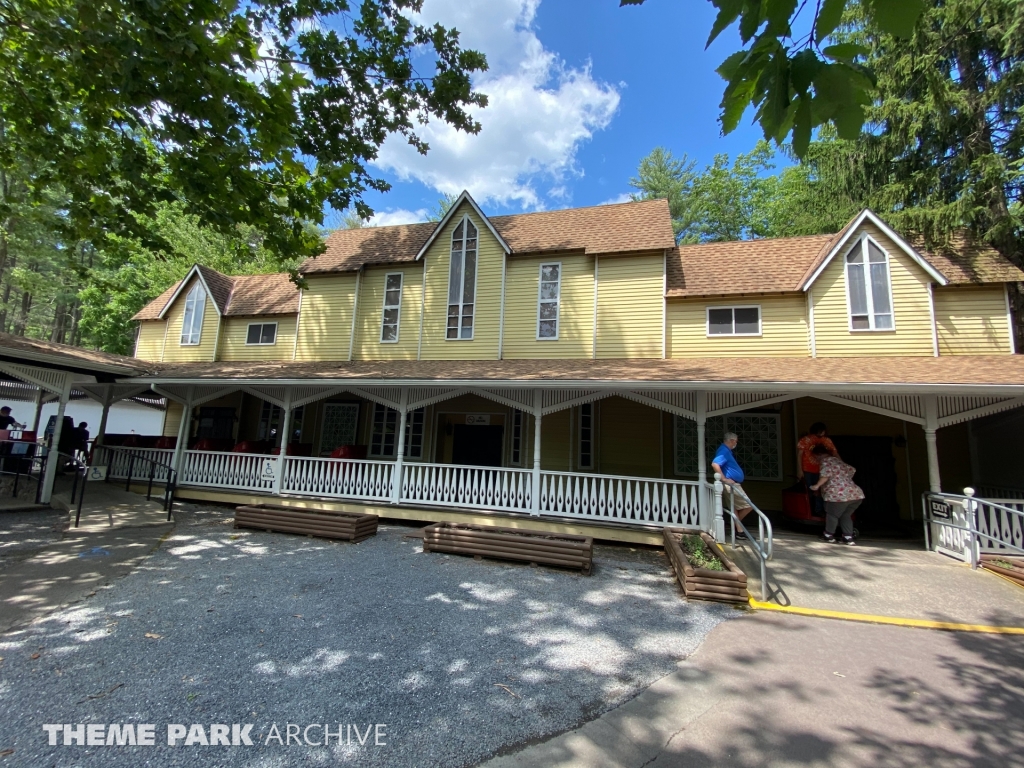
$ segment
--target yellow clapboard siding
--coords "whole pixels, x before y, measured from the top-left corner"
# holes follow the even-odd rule
[[[593,338],[593,278],[594,258],[581,254],[567,254],[544,257],[511,257],[507,264],[502,357],[510,359],[537,358],[586,358],[592,356]],[[558,339],[537,340],[539,278],[540,264],[561,263],[561,274]]]
[[[356,272],[325,275],[312,275],[307,278],[308,286],[302,294],[298,325],[298,336],[295,359],[305,361],[328,360],[348,360],[356,286]]]
[[[154,361],[159,361],[162,355],[166,322],[157,320],[140,322],[134,357],[140,359]]]
[[[296,325],[296,317],[288,314],[262,317],[235,317],[225,318],[222,322],[219,356],[219,360],[230,361],[292,360]],[[276,343],[269,345],[248,345],[246,342],[249,325],[255,323],[276,323],[277,327]]]
[[[169,401],[165,413],[163,428],[162,432],[163,436],[172,436],[176,437],[180,428],[183,411],[183,405],[174,401]]]
[[[504,250],[467,202],[463,204],[434,241],[425,256],[426,280],[425,310],[423,324],[422,359],[497,359]],[[471,340],[446,340],[446,329],[452,233],[465,215],[472,221],[478,232],[477,278],[474,311],[474,334]]]
[[[678,358],[695,357],[781,356],[797,357],[809,354],[809,343],[806,298],[801,294],[781,296],[741,296],[737,297],[670,300],[668,304],[668,357]],[[746,306],[757,305],[761,308],[762,332],[760,336],[725,336],[707,337],[707,307]]]
[[[926,272],[874,225],[864,225],[849,241],[854,242],[862,231],[867,231],[889,256],[890,273],[895,331],[850,331],[849,324],[845,270],[845,250],[837,255],[812,285],[816,350],[818,356],[921,356],[934,354],[928,284],[931,279]]]
[[[356,334],[353,356],[356,360],[401,359],[406,360],[416,359],[418,345],[423,273],[421,264],[367,268],[361,277],[356,325]],[[397,273],[403,274],[399,326],[398,343],[380,343],[386,275]]]
[[[598,405],[599,471],[604,474],[647,477],[658,477],[661,471],[661,461],[659,439],[661,432],[660,413],[657,409],[617,397],[602,399]]]
[[[598,327],[597,358],[658,358],[662,357],[664,284],[664,253],[658,253],[616,257],[600,257],[598,267]]]
[[[1005,292],[1002,284],[979,286],[948,286],[935,289],[935,309],[940,355],[964,355],[1007,354],[1011,352]]]
[[[206,361],[214,361],[216,352],[218,327],[220,319],[212,299],[207,292],[199,345],[180,345],[184,312],[187,295],[198,278],[194,278],[179,294],[174,303],[166,313],[167,329],[166,343],[164,347],[163,360],[171,362]]]

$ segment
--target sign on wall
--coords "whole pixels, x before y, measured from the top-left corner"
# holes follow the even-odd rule
[[[466,425],[489,425],[491,418],[489,414],[466,414]]]

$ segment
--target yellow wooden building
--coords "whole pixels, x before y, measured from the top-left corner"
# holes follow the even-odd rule
[[[168,398],[163,443],[145,449],[177,470],[183,494],[228,499],[261,494],[386,504],[426,520],[445,510],[480,510],[630,526],[708,524],[708,461],[725,429],[738,433],[748,492],[763,510],[781,509],[783,490],[795,482],[795,443],[812,422],[823,420],[871,487],[874,505],[864,517],[884,527],[919,517],[923,491],[961,487],[973,479],[966,450],[970,420],[1024,405],[1024,368],[1015,348],[1006,284],[1024,280],[1024,274],[991,248],[958,244],[936,251],[912,243],[866,210],[835,235],[676,246],[665,200],[490,217],[464,192],[440,222],[335,231],[322,255],[301,265],[301,290],[284,274],[230,277],[200,265],[137,314],[136,374],[116,385],[141,384]]]

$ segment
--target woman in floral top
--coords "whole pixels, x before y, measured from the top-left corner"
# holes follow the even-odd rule
[[[820,489],[825,503],[826,525],[822,538],[829,542],[837,542],[835,534],[837,525],[841,526],[843,543],[850,545],[854,544],[854,531],[852,516],[865,497],[864,491],[851,480],[857,470],[831,454],[826,446],[820,444],[815,446],[812,451],[820,463],[820,476],[816,484],[811,486],[812,491]]]

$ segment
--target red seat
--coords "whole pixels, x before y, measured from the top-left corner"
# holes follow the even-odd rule
[[[157,438],[154,447],[158,449],[172,449],[176,447],[177,440],[177,436],[165,436]]]
[[[357,459],[366,459],[367,455],[367,446],[363,445],[344,445],[336,448],[330,453],[330,458]]]

